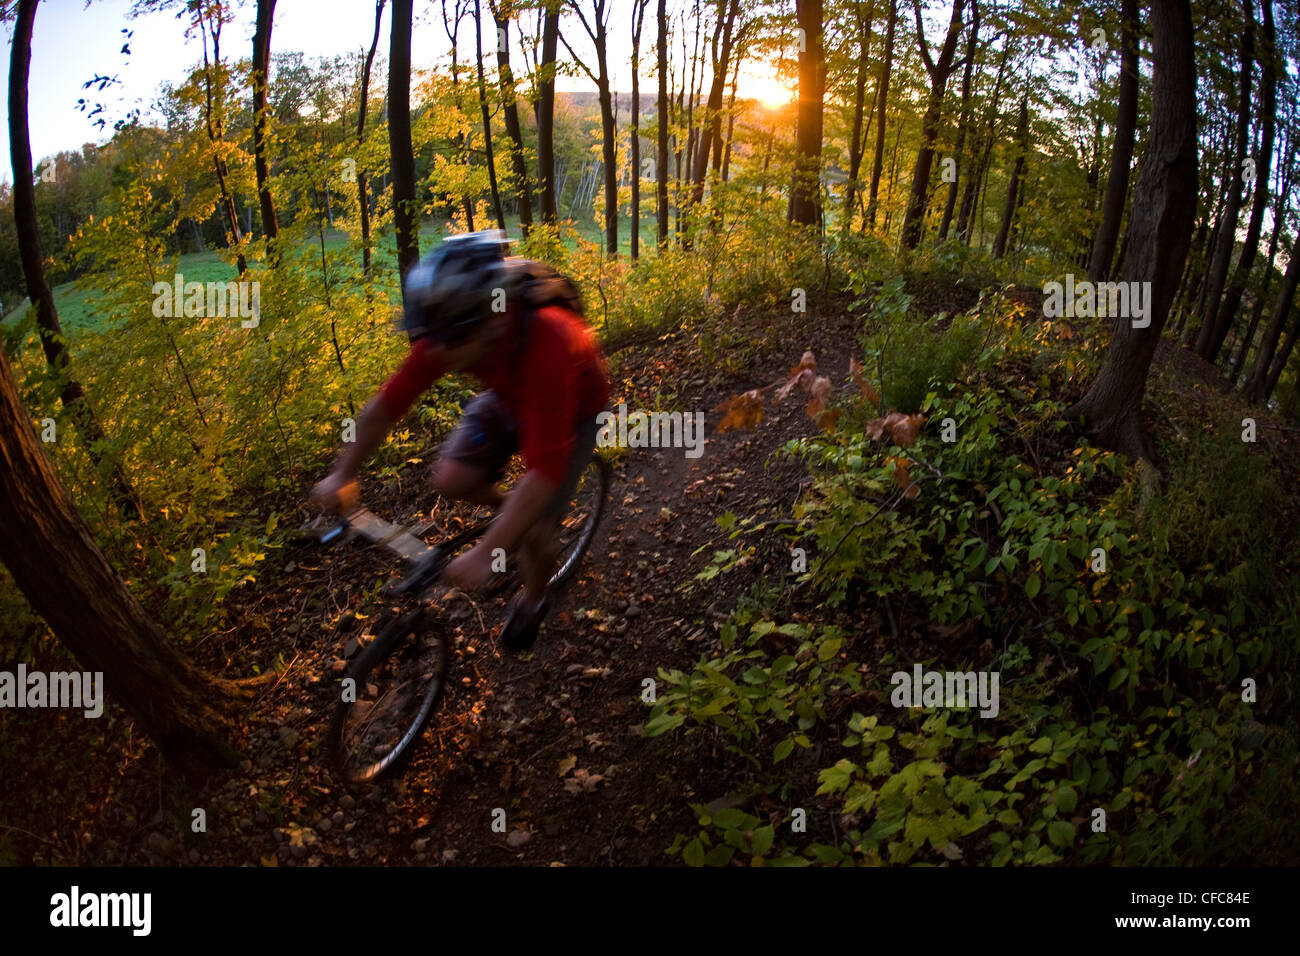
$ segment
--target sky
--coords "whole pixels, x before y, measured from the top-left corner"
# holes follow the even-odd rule
[[[75,105],[83,97],[107,103],[110,123],[138,105],[143,122],[150,122],[150,108],[163,81],[178,82],[202,56],[199,38],[185,39],[185,20],[170,12],[130,18],[131,0],[100,0],[87,6],[84,0],[45,0],[38,6],[33,34],[29,89],[29,125],[34,163],[61,150],[79,149],[86,142],[102,143],[108,139]],[[272,51],[302,51],[308,58],[337,55],[368,47],[373,33],[374,5],[370,0],[278,0],[272,32]],[[417,0],[411,59],[415,67],[432,66],[446,56],[450,46],[441,21],[441,5],[435,0]],[[609,62],[616,90],[630,90],[631,0],[611,0]],[[235,21],[223,30],[222,57],[251,56],[255,6],[252,0],[238,0]],[[652,6],[643,31],[642,89],[651,89],[655,28]],[[0,179],[10,181],[7,96],[0,103]],[[565,33],[580,55],[591,46],[576,19],[567,15]],[[81,85],[96,75],[116,75],[122,83],[101,93],[84,91]],[[558,78],[557,89],[595,90],[586,76]],[[473,20],[467,17],[461,28],[462,57],[472,53]],[[5,44],[4,69],[7,90],[13,24],[3,26]],[[378,55],[387,56],[390,13],[386,7]],[[122,54],[123,29],[133,30],[129,56]],[[516,32],[511,34],[511,49],[518,69],[521,53]],[[485,50],[491,47],[491,32],[484,31]],[[749,84],[762,83],[762,77],[752,76]]]

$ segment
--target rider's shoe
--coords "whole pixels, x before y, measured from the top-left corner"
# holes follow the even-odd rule
[[[522,650],[531,647],[535,641],[541,624],[549,609],[549,595],[543,597],[542,601],[534,607],[520,591],[512,603],[507,620],[502,631],[502,640],[506,647],[516,650]]]

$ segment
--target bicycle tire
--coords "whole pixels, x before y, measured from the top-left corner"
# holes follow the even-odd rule
[[[575,541],[561,552],[557,569],[547,586],[551,590],[560,590],[572,579],[582,559],[589,549],[605,508],[611,479],[611,470],[607,461],[598,453],[593,455],[578,484],[570,512],[562,523],[562,529],[574,517],[573,506],[575,501],[578,509],[583,507],[582,498],[586,497],[584,483],[588,481],[595,482],[590,486],[595,492],[588,515],[578,517],[584,522],[577,532]]]
[[[339,700],[334,707],[327,742],[330,761],[349,784],[372,783],[398,768],[405,760],[431,716],[444,688],[452,646],[426,607],[422,605],[390,622],[349,666],[343,679],[354,679],[355,701]]]

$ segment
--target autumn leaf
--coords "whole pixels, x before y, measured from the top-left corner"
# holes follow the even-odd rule
[[[921,425],[926,421],[926,416],[919,413],[906,415],[892,410],[886,416],[866,422],[866,433],[874,440],[881,441],[887,431],[893,444],[905,447],[914,444]]]
[[[807,406],[807,415],[815,418],[826,410],[826,398],[831,388],[831,381],[826,376],[819,376],[812,383],[809,390],[811,396]]]
[[[559,777],[563,777],[577,765],[577,757],[574,755],[569,755],[558,761],[557,768]]]
[[[903,494],[906,499],[915,499],[919,494],[920,487],[911,477],[907,467],[910,460],[902,457],[891,457],[886,460],[886,465],[893,464],[895,469],[893,473],[895,482],[900,488],[904,489]]]
[[[717,410],[725,414],[719,426],[719,434],[733,428],[752,428],[764,418],[762,398],[760,391],[755,389],[729,399],[717,406]]]
[[[869,401],[875,403],[880,403],[880,398],[878,394],[874,389],[865,379],[862,374],[863,368],[856,359],[851,357],[849,371],[853,380],[857,385],[862,395]]]
[[[790,370],[791,377],[778,392],[778,398],[783,399],[797,386],[808,391],[813,384],[816,377],[816,358],[810,349],[804,353],[799,364]]]

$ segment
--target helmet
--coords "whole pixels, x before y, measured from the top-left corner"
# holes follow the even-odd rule
[[[403,327],[412,339],[427,335],[445,345],[458,344],[470,336],[487,316],[497,290],[507,287],[508,277],[505,256],[508,247],[505,233],[499,230],[487,230],[445,237],[439,246],[412,268],[405,278]]]

